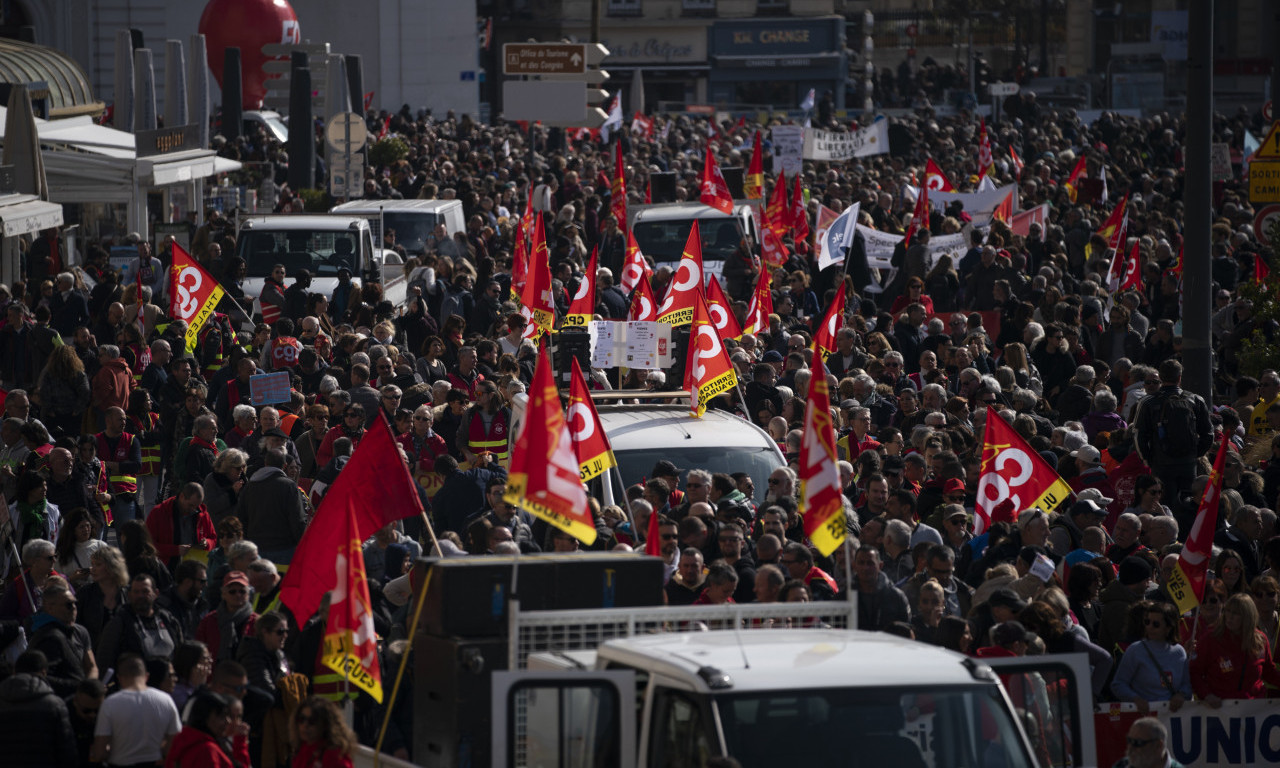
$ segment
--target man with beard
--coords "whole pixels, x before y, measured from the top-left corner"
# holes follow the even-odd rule
[[[505,461],[509,453],[509,441],[511,430],[511,412],[503,403],[496,385],[489,381],[481,381],[475,385],[476,401],[463,420],[455,438],[456,446],[463,454],[466,460],[474,463],[476,456],[481,452],[494,453],[499,462]]]
[[[180,623],[168,612],[156,606],[158,594],[153,578],[146,574],[137,574],[130,580],[127,604],[120,607],[115,615],[102,631],[97,648],[97,660],[101,669],[115,668],[119,657],[126,653],[140,654],[145,660],[168,660],[183,637]]]

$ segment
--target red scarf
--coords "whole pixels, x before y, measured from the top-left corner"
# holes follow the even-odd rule
[[[204,447],[210,449],[217,457],[219,450],[216,445],[194,435],[191,439],[191,445]]]

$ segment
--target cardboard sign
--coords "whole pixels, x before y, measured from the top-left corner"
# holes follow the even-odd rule
[[[256,407],[289,402],[291,398],[290,376],[288,372],[283,371],[279,372],[250,376],[250,385],[251,403]]]

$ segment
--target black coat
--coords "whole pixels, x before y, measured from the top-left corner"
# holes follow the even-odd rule
[[[44,679],[28,674],[14,674],[0,683],[0,743],[5,745],[4,764],[10,768],[74,768],[78,761],[75,736],[72,730],[67,706]]]
[[[32,633],[27,649],[42,651],[48,660],[48,671],[45,679],[58,697],[67,697],[74,693],[77,687],[86,677],[83,666],[85,655],[92,647],[89,632],[78,624],[66,625],[58,621],[47,621]],[[48,619],[48,614],[38,613],[37,617]]]

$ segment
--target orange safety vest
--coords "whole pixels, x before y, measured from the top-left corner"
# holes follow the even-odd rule
[[[265,280],[260,298],[260,303],[262,311],[263,321],[267,326],[273,326],[282,316],[282,309],[284,292],[282,286],[276,284],[269,279]],[[279,295],[282,304],[277,304],[269,303],[266,299],[268,292],[273,292]]]
[[[130,449],[134,436],[126,432],[117,440],[114,452],[109,448],[104,431],[96,435],[98,456],[104,463],[109,461],[118,463],[129,460]],[[137,479],[134,475],[114,474],[109,477],[110,492],[114,494],[133,494],[137,492]]]
[[[510,411],[506,408],[502,408],[495,413],[487,431],[484,420],[478,409],[472,411],[468,427],[468,449],[473,453],[484,451],[496,454],[499,461],[505,462],[509,454]]]
[[[281,430],[287,435],[291,435],[295,424],[299,418],[299,416],[295,414],[282,412],[281,419]]]

